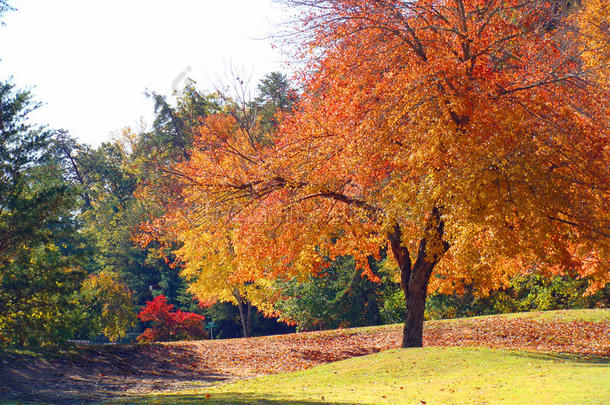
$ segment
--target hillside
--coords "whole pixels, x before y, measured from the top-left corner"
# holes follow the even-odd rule
[[[131,398],[129,402],[161,404],[309,404],[320,403],[343,404],[407,404],[430,405],[462,404],[466,405],[505,404],[509,405],[552,404],[562,405],[607,404],[610,399],[610,360],[563,354],[548,354],[480,348],[433,347],[424,349],[390,350],[373,355],[349,359],[293,373],[286,373],[241,381],[210,388]]]
[[[59,402],[92,402],[125,396],[132,398],[152,394],[196,390],[219,383],[243,378],[303,370],[319,365],[396,348],[400,342],[401,324],[376,327],[345,329],[242,339],[164,343],[146,345],[85,347],[54,353],[9,352],[4,354],[0,368],[0,397],[9,400],[32,400]],[[582,358],[610,359],[610,309],[558,311],[469,318],[427,322],[424,333],[424,343],[427,347],[450,346],[481,346],[489,348],[572,355]]]

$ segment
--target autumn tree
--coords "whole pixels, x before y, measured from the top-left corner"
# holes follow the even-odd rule
[[[583,64],[577,44],[581,28],[571,14],[549,2],[464,2],[459,0],[443,2],[364,1],[306,2],[315,8],[305,22],[313,33],[308,43],[325,56],[314,59],[312,72],[306,76],[309,91],[298,115],[286,125],[287,139],[280,140],[282,146],[295,142],[307,143],[307,149],[296,147],[301,159],[288,165],[298,171],[295,180],[308,183],[286,197],[287,203],[304,200],[318,212],[337,202],[348,205],[345,224],[362,230],[364,241],[385,234],[402,273],[402,286],[408,301],[404,346],[421,346],[421,321],[429,281],[436,287],[452,288],[467,281],[488,288],[500,287],[511,273],[533,267],[548,273],[568,271],[597,277],[601,285],[608,281],[606,258],[608,244],[607,189],[607,127],[605,103],[607,88],[591,85],[591,73]],[[359,222],[380,225],[367,230]]]
[[[256,297],[260,297],[261,283],[252,278],[245,280],[239,277],[241,267],[234,249],[234,231],[230,225],[219,227],[214,225],[226,211],[215,212],[215,207],[198,204],[201,193],[192,183],[197,178],[211,174],[216,164],[214,160],[208,159],[208,153],[224,142],[222,138],[236,136],[242,142],[250,143],[254,148],[264,140],[257,133],[257,118],[252,109],[245,105],[241,111],[230,105],[226,107],[229,112],[212,115],[206,118],[199,128],[190,160],[176,166],[176,172],[179,180],[188,179],[182,182],[182,198],[175,199],[172,204],[167,205],[167,211],[158,226],[161,229],[157,238],[175,240],[181,243],[180,248],[174,251],[182,267],[181,275],[189,282],[189,290],[198,297],[199,301],[208,306],[216,302],[232,302],[239,308],[243,337],[249,336],[252,313],[252,302],[257,302]],[[237,160],[230,161],[226,160],[220,164],[224,167],[240,164]],[[247,147],[243,144],[239,147]]]
[[[600,80],[598,58],[583,59],[583,47],[596,54],[606,50],[588,46],[584,34],[588,29],[573,10],[562,2],[501,0],[496,1],[296,0],[287,3],[303,7],[300,56],[309,60],[301,74],[305,91],[294,113],[284,121],[270,143],[258,143],[228,115],[210,116],[188,163],[179,168],[189,185],[185,189],[192,222],[213,233],[215,229],[230,229],[234,268],[232,279],[245,281],[320,273],[336,256],[352,255],[364,274],[374,278],[367,261],[387,245],[400,269],[401,285],[407,302],[403,347],[422,346],[424,305],[429,288],[450,292],[470,283],[483,292],[506,285],[510,277],[526,270],[546,274],[576,274],[593,279],[592,288],[600,288],[609,281],[608,262],[609,247],[607,82]]]
[[[126,336],[127,332],[135,326],[136,317],[132,295],[131,291],[123,284],[119,281],[117,275],[110,273],[91,274],[83,283],[81,292],[83,296],[83,300],[90,318],[93,324],[92,330],[96,333],[103,333],[110,341],[115,342]]]
[[[232,303],[238,307],[243,338],[251,336],[251,328],[253,316],[254,305],[258,304],[258,308],[270,314],[274,312],[270,303],[271,295],[275,294],[270,285],[261,282],[247,281],[243,282],[234,276],[239,272],[239,266],[236,262],[237,258],[232,248],[231,233],[210,232],[197,225],[191,224],[187,225],[180,219],[173,218],[172,223],[172,229],[179,232],[173,236],[184,244],[174,252],[182,263],[181,274],[189,285],[188,291],[195,295],[204,306],[209,307],[218,302]]]
[[[162,215],[151,219],[144,227],[142,242],[147,244],[154,240],[175,246],[176,265],[182,269],[180,274],[189,282],[189,289],[206,307],[218,302],[232,303],[238,307],[243,337],[250,336],[253,313],[257,310],[267,315],[274,314],[272,302],[277,295],[265,278],[241,277],[245,274],[235,251],[234,228],[228,223],[217,226],[227,212],[229,201],[221,199],[217,205],[212,201],[214,190],[202,190],[198,185],[210,184],[221,180],[228,172],[216,176],[216,170],[228,170],[237,175],[241,172],[246,180],[248,170],[256,165],[256,160],[249,161],[247,156],[262,148],[269,148],[274,134],[278,130],[279,113],[290,110],[297,98],[285,76],[279,73],[273,73],[266,76],[259,85],[257,97],[252,101],[248,96],[248,84],[237,78],[233,94],[216,93],[216,112],[201,115],[198,124],[190,129],[194,140],[188,151],[188,159],[164,167],[161,184],[168,184],[168,191],[155,197],[164,208]],[[228,150],[235,156],[225,155]],[[149,187],[145,195],[151,195]],[[205,178],[201,184],[199,178]]]

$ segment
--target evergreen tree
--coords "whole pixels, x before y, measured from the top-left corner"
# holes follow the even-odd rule
[[[86,245],[76,232],[78,225],[74,216],[75,191],[66,180],[65,170],[53,144],[56,133],[28,121],[28,114],[39,106],[29,92],[16,90],[11,82],[0,83],[0,341],[22,345],[54,342],[70,336],[74,328],[70,320],[77,308],[76,292],[84,275],[80,265]]]

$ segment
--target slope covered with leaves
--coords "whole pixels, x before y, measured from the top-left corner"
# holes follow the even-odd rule
[[[0,367],[0,396],[8,399],[64,401],[80,402],[106,399],[124,395],[129,396],[196,389],[227,380],[301,370],[327,363],[400,347],[401,328],[398,324],[388,326],[313,332],[241,339],[190,341],[131,346],[111,346],[79,348],[72,352],[43,358],[24,354],[5,354]],[[610,359],[610,309],[558,311],[471,318],[426,322],[423,343],[427,346],[478,346],[535,352],[552,352]]]
[[[387,326],[324,331],[240,339],[189,341],[129,346],[125,345],[77,348],[52,355],[36,353],[0,353],[0,399],[79,402],[97,401],[125,395],[130,397],[148,394],[198,389],[228,380],[301,370],[327,363],[400,347],[401,328],[398,324]],[[478,346],[535,352],[551,352],[610,359],[610,309],[557,311],[491,316],[427,322],[424,333],[425,346]]]

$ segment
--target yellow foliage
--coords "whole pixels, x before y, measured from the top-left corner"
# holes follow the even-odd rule
[[[111,341],[115,342],[125,336],[129,329],[135,326],[136,318],[131,291],[121,283],[117,279],[113,274],[107,273],[91,274],[83,283],[82,291],[87,301],[90,305],[90,311],[99,311],[97,315],[100,328],[103,334]]]

